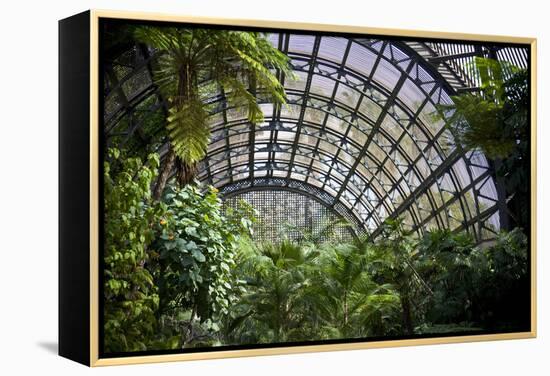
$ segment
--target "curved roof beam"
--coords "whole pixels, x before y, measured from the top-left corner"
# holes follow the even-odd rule
[[[278,109],[258,96],[266,122],[254,128],[247,122],[242,110],[228,107],[223,92],[207,99],[211,104],[212,141],[206,158],[200,165],[200,178],[221,188],[244,189],[283,189],[293,185],[307,194],[323,192],[333,199],[324,203],[353,221],[361,228],[377,235],[381,223],[387,218],[403,217],[408,228],[422,233],[426,228],[436,227],[467,230],[480,240],[490,231],[498,231],[497,200],[496,190],[486,158],[479,152],[465,152],[448,145],[452,138],[442,121],[434,119],[437,104],[451,102],[450,97],[456,90],[456,85],[443,77],[438,66],[460,59],[473,57],[470,53],[423,56],[419,47],[410,42],[281,33],[268,35],[273,44],[290,56],[297,81],[280,76],[288,95],[288,105]],[[112,90],[106,94],[106,132],[109,137],[121,130],[122,119],[131,116],[130,126],[122,130],[127,140],[131,139],[148,120],[144,116],[135,121],[135,113],[141,111],[154,113],[164,108],[165,104],[151,80],[151,51],[142,52],[141,60],[136,58],[133,68],[128,71],[128,64],[113,70]],[[158,96],[154,102],[149,99],[154,95]]]

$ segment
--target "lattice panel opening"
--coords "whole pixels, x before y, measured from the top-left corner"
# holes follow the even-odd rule
[[[253,206],[258,212],[258,221],[254,226],[253,240],[277,242],[282,240],[285,235],[289,240],[300,241],[309,238],[320,242],[350,240],[354,237],[353,229],[342,218],[329,208],[317,201],[303,194],[282,190],[258,190],[243,193],[232,196],[225,200],[226,207],[236,207],[240,199],[244,200]]]

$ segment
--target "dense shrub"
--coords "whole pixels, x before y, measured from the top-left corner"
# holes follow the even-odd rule
[[[149,259],[149,247],[155,239],[155,229],[165,211],[164,206],[151,202],[150,185],[156,175],[159,162],[158,155],[151,155],[145,164],[138,158],[121,158],[118,150],[110,150],[109,155],[112,163],[106,162],[104,166],[104,206],[105,210],[104,235],[104,320],[105,352],[116,352],[146,350],[155,336],[156,328],[155,313],[158,307],[159,299],[153,278],[146,265]],[[111,165],[115,166],[114,172]]]
[[[251,207],[244,205],[232,210],[226,215],[222,215],[222,203],[214,187],[205,187],[203,192],[199,186],[188,185],[182,188],[168,187],[163,199],[166,210],[161,229],[155,242],[156,256],[151,268],[154,272],[155,282],[159,289],[160,301],[157,315],[164,327],[180,337],[180,346],[191,346],[208,343],[216,343],[221,319],[229,313],[230,305],[235,302],[240,286],[240,282],[231,271],[235,268],[236,245],[241,236],[249,237],[253,220]]]

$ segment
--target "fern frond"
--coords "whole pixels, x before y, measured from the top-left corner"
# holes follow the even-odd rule
[[[230,106],[241,107],[241,106],[247,109],[248,121],[254,124],[257,124],[263,121],[264,117],[263,113],[257,102],[256,98],[247,88],[243,82],[232,77],[227,76],[221,83],[226,93],[227,100]]]
[[[158,50],[167,51],[171,49],[177,45],[177,40],[176,36],[177,30],[173,28],[162,28],[147,26],[139,26],[134,31],[134,37],[138,42],[143,43],[153,48]]]
[[[188,163],[194,163],[201,160],[205,156],[208,144],[210,140],[210,131],[206,124],[206,119],[208,115],[200,101],[196,100],[192,100],[184,103],[181,107],[174,106],[169,109],[169,115],[167,118],[167,128],[171,144],[176,155],[184,161]]]

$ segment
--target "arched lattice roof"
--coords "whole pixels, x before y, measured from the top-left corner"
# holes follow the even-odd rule
[[[446,43],[406,42],[389,40],[281,33],[268,35],[269,40],[290,57],[295,79],[279,76],[287,91],[288,105],[278,108],[258,97],[266,122],[256,126],[250,125],[242,109],[229,107],[222,92],[206,100],[212,104],[211,123],[212,137],[207,156],[200,164],[200,180],[217,187],[227,196],[263,189],[288,190],[314,198],[355,224],[357,232],[367,231],[377,235],[384,219],[402,217],[407,228],[420,232],[433,227],[466,230],[481,241],[500,228],[499,211],[502,207],[488,160],[480,151],[465,152],[452,143],[453,138],[443,121],[434,116],[438,104],[452,104],[450,95],[462,90],[476,90],[477,80],[468,70],[468,62],[475,56],[495,56],[516,62],[509,56],[522,60],[522,50]],[[144,137],[146,127],[155,116],[162,123],[166,104],[151,80],[155,54],[143,46],[128,46],[107,64],[105,79],[105,131],[108,138],[117,137],[128,143]]]

